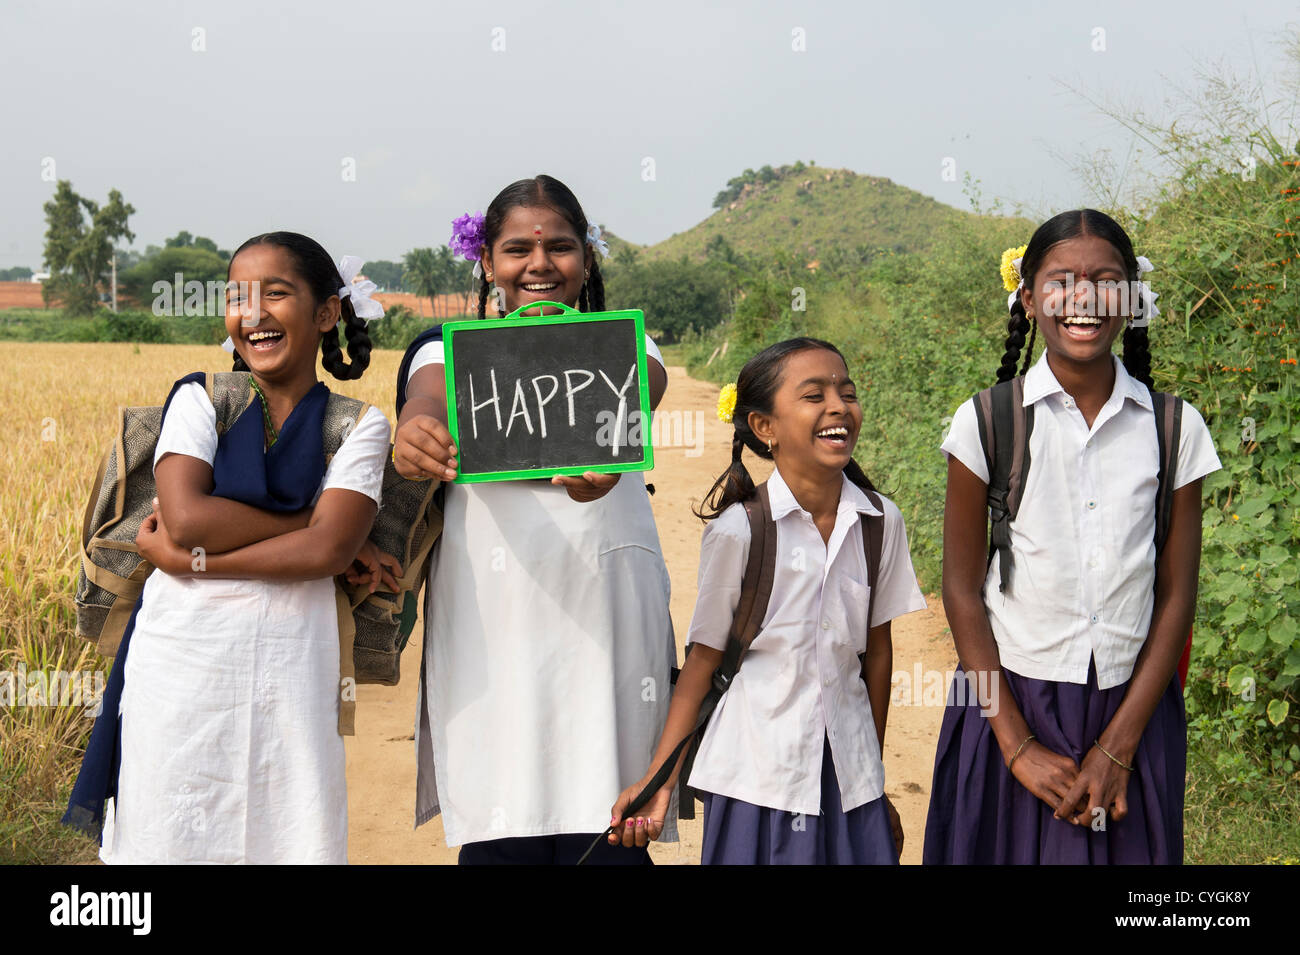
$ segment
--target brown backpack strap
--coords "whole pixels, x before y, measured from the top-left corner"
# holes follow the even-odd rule
[[[755,495],[744,503],[750,527],[750,543],[739,599],[722,661],[712,675],[712,684],[701,704],[695,727],[683,738],[627,812],[634,812],[664,784],[681,756],[681,768],[678,780],[679,795],[678,814],[681,819],[693,819],[695,794],[687,784],[702,734],[718,702],[728,689],[740,665],[744,654],[760,630],[766,613],[775,575],[777,543],[777,533],[771,510],[767,484],[757,486]]]
[[[883,546],[884,518],[883,500],[878,493],[864,489],[864,492],[873,506],[879,511],[880,515],[861,514],[862,535],[867,569],[868,597],[866,626],[868,642],[872,624]],[[866,680],[866,671],[865,667],[866,655],[865,651],[859,655],[862,679]]]
[[[1161,552],[1169,533],[1181,432],[1183,400],[1175,395],[1152,391],[1152,399],[1158,440],[1158,476],[1155,539],[1157,554]]]
[[[865,491],[869,501],[881,513],[877,515],[862,514],[861,518],[862,530],[867,569],[869,591],[867,617],[867,630],[872,628],[872,620],[883,547],[884,517],[883,499],[875,491]]]
[[[715,684],[721,679],[723,693],[739,668],[741,659],[761,628],[774,582],[776,557],[776,529],[772,516],[767,483],[758,485],[755,496],[744,503],[750,527],[749,551],[738,604],[722,661],[715,676]]]

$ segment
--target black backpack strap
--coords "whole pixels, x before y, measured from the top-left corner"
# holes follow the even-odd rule
[[[420,333],[411,343],[405,352],[399,367],[396,386],[396,412],[399,417],[406,400],[406,389],[409,370],[416,354],[422,346],[430,342],[442,342],[442,327],[440,325]]]
[[[1156,426],[1159,456],[1155,539],[1157,554],[1161,552],[1169,532],[1180,442],[1183,401],[1178,396],[1152,391],[1152,400]]]
[[[1012,572],[1010,525],[1017,515],[1030,465],[1029,438],[1033,428],[1034,408],[1024,404],[1023,375],[980,392],[976,397],[977,423],[989,473],[988,498],[991,525],[989,549],[989,563],[997,553],[1000,563],[1000,590],[1005,591],[1010,583]]]
[[[765,481],[744,505],[750,525],[750,544],[739,600],[723,658],[712,677],[712,685],[702,701],[695,726],[677,745],[647,784],[625,809],[625,817],[633,814],[665,785],[681,758],[682,766],[678,779],[678,818],[693,819],[695,794],[686,784],[703,732],[718,702],[729,687],[749,646],[761,628],[768,604],[775,573],[777,543],[767,486]],[[615,831],[612,825],[596,838],[576,864],[583,864],[597,845]]]

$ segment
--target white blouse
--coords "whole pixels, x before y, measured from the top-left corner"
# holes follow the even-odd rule
[[[1044,354],[1024,378],[1024,404],[1036,406],[1029,448],[1031,463],[1019,511],[1010,528],[1014,570],[1010,588],[1001,593],[999,559],[991,561],[984,587],[984,601],[1003,667],[1034,679],[1086,684],[1091,660],[1095,657],[1099,689],[1114,687],[1129,679],[1150,627],[1154,603],[1155,557],[1155,512],[1158,466],[1157,432],[1150,394],[1114,357],[1116,373],[1113,391],[1090,427],[1052,372]],[[1178,488],[1221,468],[1210,434],[1198,410],[1184,402],[1176,478]],[[979,437],[974,398],[958,408],[942,448],[987,484],[988,472]]]
[[[821,808],[820,773],[824,739],[829,738],[844,812],[878,799],[884,792],[884,773],[871,706],[858,655],[866,650],[868,599],[872,585],[877,588],[871,627],[927,606],[913,573],[902,515],[895,504],[884,497],[884,538],[878,582],[868,580],[860,514],[880,515],[862,490],[844,477],[835,526],[826,544],[809,513],[801,507],[776,469],[767,482],[777,533],[777,561],[773,586],[762,627],[743,658],[739,671],[711,718],[689,780],[691,787],[769,808],[818,815]],[[738,601],[750,543],[749,522],[742,505],[736,503],[705,528],[701,545],[698,596],[687,641],[724,650]]]

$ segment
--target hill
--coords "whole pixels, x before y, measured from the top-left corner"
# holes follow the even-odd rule
[[[826,168],[798,163],[774,168],[767,166],[732,179],[715,200],[716,212],[692,228],[642,250],[644,260],[687,258],[703,261],[707,244],[720,235],[739,253],[761,255],[775,248],[793,251],[814,260],[834,248],[852,249],[859,246],[889,249],[899,252],[916,252],[930,250],[940,232],[963,220],[1007,220],[1001,217],[981,216],[959,210],[885,178],[857,174],[851,170]],[[1021,219],[1026,237],[1032,232],[1033,224]]]

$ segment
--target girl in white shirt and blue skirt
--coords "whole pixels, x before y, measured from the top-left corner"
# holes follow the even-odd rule
[[[1159,455],[1146,324],[1159,313],[1140,273],[1150,270],[1118,223],[1093,209],[1058,214],[1037,229],[1018,262],[1006,261],[1003,275],[1011,292],[1009,334],[998,381],[1013,379],[1024,343],[1023,406],[1033,411],[1022,500],[1010,528],[1009,574],[986,550],[988,468],[973,400],[960,406],[943,446],[949,465],[945,515],[943,598],[960,662],[969,679],[953,683],[939,738],[923,856],[925,864],[1166,864],[1182,862],[1186,743],[1183,696],[1174,672],[1194,616],[1201,537],[1201,480],[1220,467],[1208,430],[1195,408],[1183,406],[1169,534],[1158,554],[1155,539]],[[1046,340],[1042,358],[1029,368],[1035,333]],[[1123,359],[1111,354],[1112,342],[1123,333]],[[957,695],[960,683],[981,689]]]
[[[707,725],[688,781],[704,798],[703,864],[897,864],[897,818],[884,795],[883,744],[892,668],[891,619],[926,606],[915,579],[900,510],[883,496],[879,510],[863,491],[875,491],[852,455],[863,416],[843,355],[830,343],[803,337],[773,345],[746,363],[735,384],[733,463],[714,484],[700,517],[711,520],[702,538],[698,597],[688,638],[693,645],[677,682],[666,725],[648,773],[622,794],[613,808],[611,843],[639,847],[660,836],[681,764],[641,809],[623,820],[626,809],[692,728],[726,645],[740,597],[750,543],[750,528],[744,505],[757,491],[741,459],[744,447],[776,464],[767,486],[777,537],[775,575],[762,625]],[[879,580],[868,579],[861,516],[883,514],[884,525]]]

